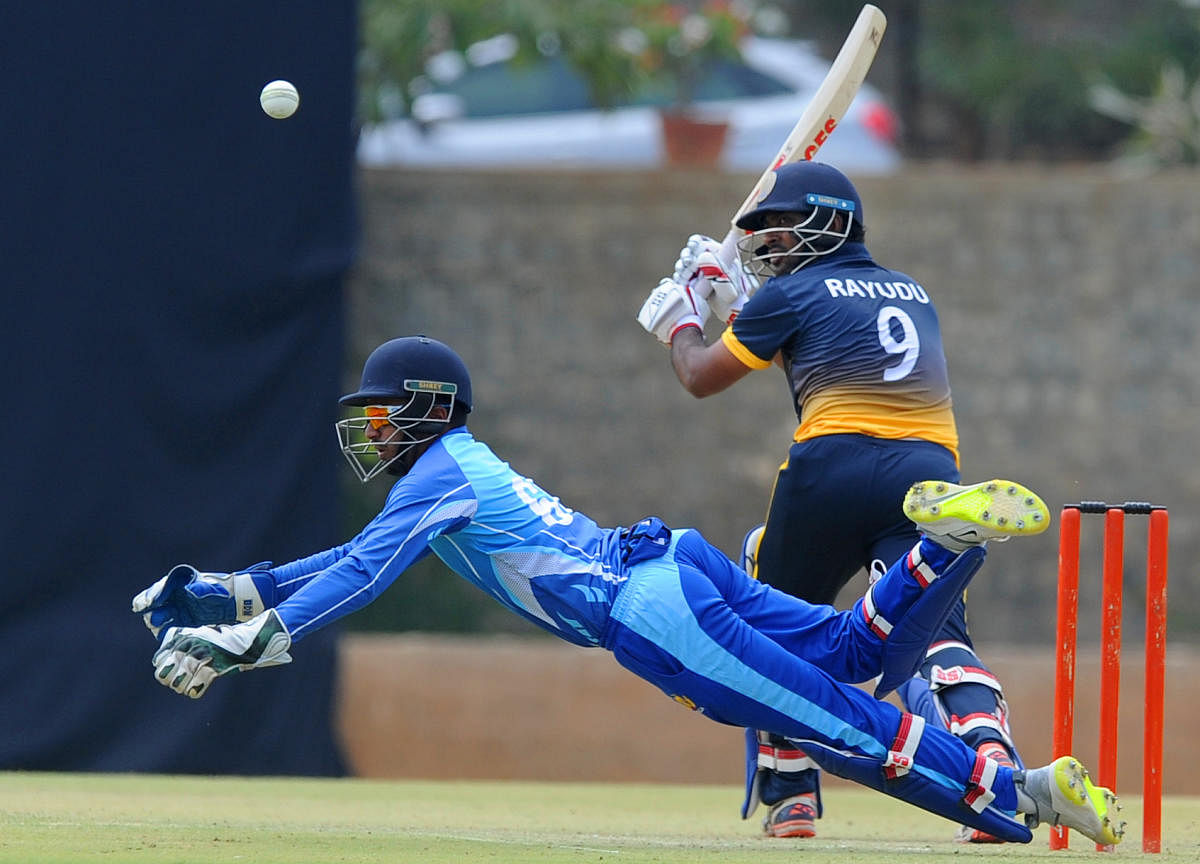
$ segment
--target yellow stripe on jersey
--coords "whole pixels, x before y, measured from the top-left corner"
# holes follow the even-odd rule
[[[771,365],[771,359],[763,360],[748,349],[737,339],[733,332],[732,326],[728,326],[721,334],[721,340],[727,349],[740,361],[749,368],[756,370],[765,369]]]
[[[798,442],[825,435],[842,434],[859,434],[888,439],[919,439],[946,446],[959,464],[958,439],[951,398],[947,397],[932,404],[914,399],[906,394],[858,387],[831,387],[806,397],[802,409],[802,420],[793,437]],[[772,361],[759,358],[738,340],[731,325],[722,332],[721,339],[726,348],[741,362],[751,369],[766,369]]]
[[[802,420],[794,435],[796,442],[831,434],[859,434],[888,439],[918,439],[940,444],[950,450],[958,463],[958,436],[950,397],[933,404],[918,403],[901,395],[873,390],[831,388],[809,396],[802,406]]]

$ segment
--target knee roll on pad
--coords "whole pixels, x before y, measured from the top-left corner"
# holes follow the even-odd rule
[[[928,651],[921,672],[928,680],[929,697],[933,702],[944,726],[976,748],[988,740],[999,740],[1008,748],[1018,768],[1023,767],[1015,748],[1008,720],[1008,707],[1003,695],[1001,683],[981,661],[970,646],[960,642],[949,641],[934,644]]]

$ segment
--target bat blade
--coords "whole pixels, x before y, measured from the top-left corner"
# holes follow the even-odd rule
[[[759,178],[748,196],[731,218],[731,228],[723,244],[726,251],[736,249],[736,241],[741,232],[736,226],[737,220],[756,206],[760,192],[771,173],[782,164],[812,159],[834,131],[851,103],[869,71],[886,27],[886,15],[877,7],[868,3],[863,8],[816,93],[770,164]]]

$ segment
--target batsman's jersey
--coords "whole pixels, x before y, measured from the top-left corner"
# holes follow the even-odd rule
[[[628,578],[623,556],[629,531],[601,528],[583,514],[574,511],[513,470],[464,428],[445,433],[393,487],[381,512],[348,544],[272,569],[282,601],[276,608],[295,639],[366,605],[392,583],[406,568],[432,551],[453,570],[520,615],[573,644],[598,645],[618,586]]]
[[[854,433],[889,439],[920,439],[942,444],[957,456],[958,441],[947,370],[936,309],[923,287],[905,274],[876,265],[862,243],[847,243],[836,255],[816,261],[796,273],[767,279],[721,336],[726,347],[749,368],[764,369],[780,353],[792,394],[799,424],[794,437],[797,442],[830,434]]]

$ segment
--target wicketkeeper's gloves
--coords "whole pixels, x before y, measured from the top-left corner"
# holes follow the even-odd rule
[[[292,657],[287,653],[291,643],[291,637],[276,611],[271,609],[241,624],[167,629],[161,646],[152,658],[156,678],[160,683],[181,694],[200,699],[215,678],[239,671],[289,663]]]
[[[243,622],[249,620],[275,604],[275,582],[269,570],[270,562],[261,562],[242,572],[230,573],[202,572],[188,564],[175,565],[165,576],[134,596],[130,607],[135,614],[141,614],[148,629],[158,639],[167,628]]]

